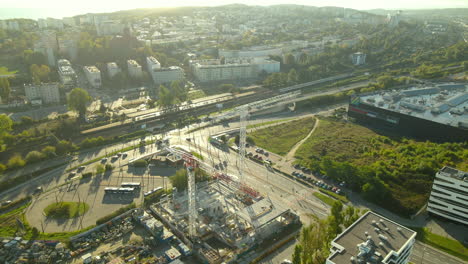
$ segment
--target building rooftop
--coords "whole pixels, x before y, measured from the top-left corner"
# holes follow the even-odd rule
[[[133,66],[137,67],[141,66],[134,60],[128,60],[127,62],[128,64]]]
[[[114,62],[109,62],[108,64],[107,62],[107,66],[111,68],[118,68],[118,65]]]
[[[75,73],[74,69],[70,66],[60,66],[59,69],[60,73],[63,74],[75,74]]]
[[[148,59],[147,60],[151,61],[153,64],[160,64],[158,60],[155,58],[151,56],[146,58]]]
[[[446,166],[439,170],[439,171],[437,175],[440,176],[450,177],[453,178],[463,181],[468,182],[468,172],[461,171],[451,167]]]
[[[84,66],[85,70],[89,72],[94,72],[98,73],[100,72],[98,68],[95,66]]]
[[[176,66],[172,66],[163,68],[155,69],[154,68],[154,72],[170,71],[178,71],[183,70],[180,67]]]
[[[362,260],[363,263],[381,263],[391,251],[397,252],[405,246],[410,240],[415,238],[417,233],[401,225],[379,215],[370,210],[355,222],[336,238],[332,242],[332,253],[328,259],[334,263],[338,264],[347,263],[362,263],[358,260]]]
[[[447,125],[468,129],[468,94],[467,85],[463,84],[439,84],[439,85],[421,88],[412,88],[407,90],[386,92],[377,93],[361,96],[358,103],[365,104],[395,112],[413,116],[418,118],[425,119]]]

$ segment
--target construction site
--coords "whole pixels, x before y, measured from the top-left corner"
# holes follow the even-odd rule
[[[187,151],[169,146],[164,149],[169,159],[183,161],[187,174],[187,191],[181,191],[174,189],[171,195],[150,206],[150,210],[178,237],[186,244],[199,259],[206,263],[242,263],[254,258],[258,248],[266,244],[271,247],[283,233],[296,228],[300,225],[299,217],[288,208],[262,194],[246,183],[243,171],[245,166],[246,122],[251,106],[245,106],[224,115],[229,118],[239,115],[241,124],[239,132],[240,136],[240,141],[238,153],[238,176],[230,175],[215,168],[195,157]],[[195,182],[195,169],[202,170],[210,176],[212,180],[198,183]],[[270,104],[272,100],[268,100],[265,104]]]
[[[266,197],[262,196],[253,189],[236,181],[230,176],[218,174],[213,181],[202,183],[196,186],[195,205],[195,214],[190,217],[189,198],[188,192],[176,192],[170,197],[151,206],[151,211],[157,215],[171,230],[175,234],[184,240],[200,258],[209,263],[227,263],[235,261],[263,242],[276,235],[290,226],[299,222],[299,218],[288,209]]]

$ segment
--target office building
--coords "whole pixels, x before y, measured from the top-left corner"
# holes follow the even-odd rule
[[[94,66],[84,66],[83,69],[86,77],[89,83],[93,88],[97,88],[101,87],[101,74],[98,68]]]
[[[26,97],[31,104],[36,105],[60,103],[60,95],[58,85],[57,83],[41,83],[43,84],[36,85],[32,84],[24,86],[25,92]]]
[[[177,66],[171,66],[171,67],[155,69],[150,72],[152,78],[155,84],[169,84],[174,81],[180,81],[184,80],[184,73],[183,69]]]
[[[117,73],[121,72],[120,68],[118,66],[115,62],[110,62],[108,63],[107,64],[107,70],[109,78],[110,78],[114,77]]]
[[[73,86],[76,82],[77,76],[69,61],[65,59],[60,59],[62,60],[58,60],[57,64],[58,68],[58,72],[60,80],[63,85]]]
[[[137,78],[141,78],[142,76],[142,69],[141,65],[140,65],[134,60],[128,60],[127,62],[128,72],[130,76],[130,77]]]
[[[408,263],[415,240],[416,232],[388,219],[381,216],[371,211],[368,211],[334,239],[331,243],[330,254],[326,261],[326,264],[355,264],[364,263],[387,264],[404,264]]]
[[[240,80],[257,78],[261,72],[271,73],[274,72],[279,72],[280,68],[280,63],[276,61],[263,58],[243,58],[237,59],[225,59],[224,65],[220,59],[202,60],[195,60],[190,62],[192,72],[198,81],[203,82],[208,82],[228,80]]]
[[[396,130],[410,136],[422,139],[433,139],[447,141],[468,141],[468,90],[466,84],[448,84],[429,85],[424,88],[410,88],[403,90],[392,90],[384,92],[379,92],[367,94],[360,96],[355,96],[350,99],[348,111],[348,117],[357,121],[370,124],[375,124],[383,128],[391,130]]]
[[[436,175],[427,207],[428,212],[465,225],[468,225],[468,172],[461,171],[450,167],[443,167]]]
[[[367,55],[361,52],[357,52],[353,54],[352,55],[352,63],[355,65],[361,65],[365,64],[366,56]]]
[[[76,21],[74,17],[63,17],[63,19],[62,20],[65,25],[74,27],[75,25],[76,27]]]

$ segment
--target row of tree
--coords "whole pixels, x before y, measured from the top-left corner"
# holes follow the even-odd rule
[[[342,203],[336,200],[331,209],[331,213],[328,218],[323,220],[316,218],[315,221],[308,226],[302,229],[299,243],[295,246],[292,258],[292,264],[299,264],[325,263],[330,253],[330,243],[336,236],[342,232],[343,228],[347,228],[359,218],[363,212],[360,210],[352,206],[348,206],[344,208]]]

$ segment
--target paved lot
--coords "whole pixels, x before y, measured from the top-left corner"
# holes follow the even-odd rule
[[[165,187],[170,188],[170,183],[167,177],[176,171],[172,168],[155,168],[151,170],[138,170],[130,169],[125,166],[122,171],[116,169],[111,173],[95,176],[89,179],[75,180],[70,181],[58,188],[53,189],[40,195],[27,210],[26,215],[29,223],[40,230],[44,229],[45,232],[58,232],[78,230],[91,225],[94,225],[96,220],[113,212],[119,208],[127,205],[133,202],[137,203],[141,203],[143,199],[143,193],[157,187]],[[66,220],[54,220],[48,219],[43,213],[44,208],[50,204],[59,201],[84,201],[91,207],[82,217]],[[104,187],[120,187],[121,182],[138,182],[142,183],[142,189],[132,194],[105,194]]]

